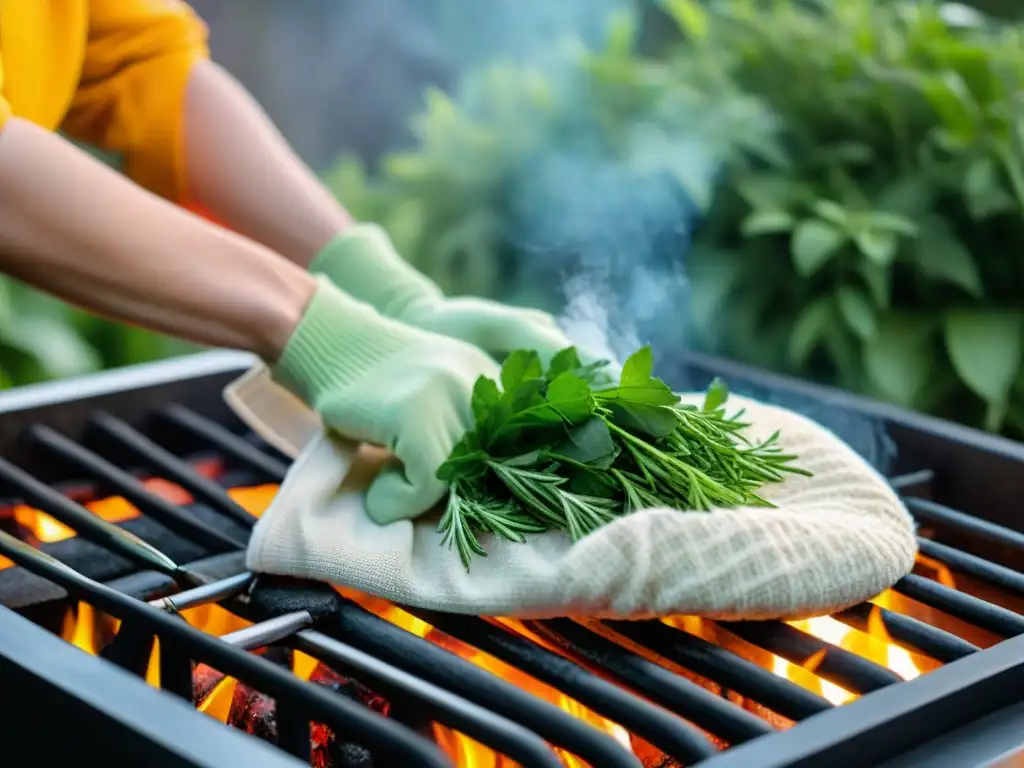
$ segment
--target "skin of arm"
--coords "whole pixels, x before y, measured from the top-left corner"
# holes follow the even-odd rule
[[[304,270],[257,243],[209,223],[138,187],[58,136],[19,118],[11,118],[0,133],[0,270],[88,310],[205,345],[243,349],[274,363],[290,337],[315,289],[314,279]]]
[[[203,206],[228,227],[262,244],[305,269],[326,244],[350,225],[351,217],[292,150],[261,107],[231,75],[211,60],[197,61],[189,74],[184,107],[185,134],[184,149],[188,199]]]

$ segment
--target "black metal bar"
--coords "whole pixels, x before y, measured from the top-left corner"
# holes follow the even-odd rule
[[[480,618],[405,608],[409,612],[441,631],[481,650],[521,670],[573,698],[596,713],[617,723],[680,762],[688,765],[710,756],[717,751],[703,734],[677,716],[590,672],[568,659],[548,650],[519,634]]]
[[[341,673],[351,675],[365,682],[391,700],[399,699],[419,706],[430,718],[461,732],[503,754],[527,768],[561,768],[562,762],[540,737],[520,725],[451,693],[415,677],[355,648],[314,630],[302,630],[290,641],[294,647],[316,658]]]
[[[41,553],[6,533],[0,531],[0,553],[41,576],[60,583],[70,593],[76,594],[102,610],[125,621],[130,619],[144,624],[161,638],[161,643],[178,643],[190,656],[267,693],[271,697],[300,711],[309,719],[321,721],[333,728],[349,729],[357,727],[366,746],[388,759],[402,761],[398,764],[449,768],[451,764],[434,745],[406,729],[379,716],[358,704],[300,680],[289,672],[257,656],[243,652],[163,612],[84,577],[61,563]]]
[[[980,599],[949,588],[925,578],[912,574],[905,577],[895,584],[893,589],[901,594],[1000,636],[1007,638],[1024,634],[1024,618],[1013,612]]]
[[[263,452],[215,422],[181,405],[173,404],[161,410],[158,416],[179,428],[199,437],[204,441],[245,466],[262,474],[271,482],[282,482],[288,470],[287,465]]]
[[[212,552],[223,552],[245,548],[245,542],[208,525],[174,504],[149,492],[136,478],[100,456],[48,427],[37,425],[29,428],[28,433],[32,440],[51,454],[77,467],[92,477],[110,486],[142,511],[175,533],[202,546]]]
[[[141,678],[145,676],[150,658],[154,647],[154,634],[139,622],[131,621],[123,621],[114,639],[98,654],[104,659]]]
[[[245,628],[220,636],[222,641],[239,648],[246,650],[252,650],[278,643],[299,631],[313,626],[314,622],[313,617],[306,611],[297,611],[292,613],[280,615],[251,625]]]
[[[954,570],[974,577],[989,584],[1024,597],[1024,574],[999,564],[993,563],[980,557],[928,539],[918,538],[919,550],[924,554],[948,566]]]
[[[829,701],[723,648],[691,634],[658,621],[605,621],[608,627],[638,645],[650,650],[682,667],[751,699],[779,714],[793,720],[801,720],[833,707]]]
[[[820,661],[813,670],[814,674],[854,693],[863,694],[903,681],[901,677],[885,667],[838,647],[782,622],[776,621],[740,621],[736,622],[719,622],[720,626],[748,642],[796,664],[801,665],[820,653]]]
[[[354,603],[340,598],[329,622],[319,627],[322,632],[505,717],[520,724],[555,745],[567,750],[593,765],[609,768],[640,768],[640,761],[611,737],[593,728],[559,708],[532,695],[440,647],[366,611]]]
[[[877,615],[890,639],[906,649],[942,662],[947,663],[963,658],[982,649],[957,636],[908,616],[891,611],[869,603],[861,603],[834,615],[833,618],[861,631],[869,632],[869,619],[873,612]]]
[[[228,599],[242,592],[250,586],[255,576],[250,572],[244,572],[236,575],[206,583],[201,586],[149,601],[152,606],[168,612],[177,612]]]
[[[904,499],[906,506],[917,519],[932,523],[939,523],[966,532],[983,537],[994,542],[1024,551],[1024,534],[981,518],[970,515],[932,501],[910,497]]]
[[[775,732],[773,728],[764,720],[728,701],[715,695],[698,685],[568,619],[553,619],[526,623],[527,627],[598,667],[614,678],[660,705],[734,745]]]
[[[179,567],[177,563],[135,535],[98,517],[88,510],[16,466],[0,458],[0,481],[26,503],[39,509],[70,528],[85,539],[124,557],[144,568],[171,575],[177,574]]]
[[[90,754],[102,755],[105,763],[112,766],[147,765],[168,768],[222,768],[236,765],[248,768],[301,768],[301,764],[273,747],[181,705],[131,675],[72,646],[0,604],[0,689],[6,697],[0,731],[4,765],[72,765]],[[16,701],[9,696],[16,691]]]
[[[230,497],[217,483],[201,475],[185,462],[124,422],[108,414],[100,412],[93,415],[90,424],[94,431],[125,449],[144,463],[146,467],[163,477],[179,485],[208,506],[226,515],[247,528],[252,528],[257,519]]]
[[[277,728],[278,746],[285,751],[308,765],[311,760],[312,745],[311,738],[310,721],[299,712],[294,710],[285,702],[275,702],[275,709]]]
[[[961,726],[1020,702],[1020,692],[1024,687],[1024,637],[1018,637],[897,686],[891,686],[817,716],[770,738],[732,748],[701,764],[701,768],[819,768],[823,766],[841,766],[845,768],[875,768],[915,747],[929,742]]]
[[[193,691],[193,664],[187,653],[174,642],[159,642],[159,660],[160,688],[186,701],[191,702]]]

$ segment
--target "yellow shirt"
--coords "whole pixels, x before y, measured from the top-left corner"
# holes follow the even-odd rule
[[[183,112],[185,89],[191,67],[198,59],[208,57],[207,28],[188,6],[179,0],[0,0],[0,126],[13,115],[123,156],[126,173],[139,184],[171,200],[180,201],[184,197]]]

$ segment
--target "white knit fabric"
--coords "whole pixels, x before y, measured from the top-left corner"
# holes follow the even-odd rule
[[[371,478],[380,454],[325,438],[314,415],[281,391],[259,370],[230,386],[225,396],[236,412],[262,436],[297,458],[275,500],[257,525],[248,550],[248,566],[254,571],[322,580],[413,606],[450,612],[521,617],[580,615],[633,619],[683,613],[725,619],[803,618],[833,612],[877,595],[911,570],[916,550],[914,523],[883,477],[838,438],[813,421],[792,412],[732,395],[730,408],[746,408],[752,437],[765,437],[780,429],[781,443],[814,477],[793,476],[762,491],[778,508],[722,509],[703,514],[656,507],[619,519],[575,543],[562,533],[535,534],[524,545],[482,536],[488,556],[475,558],[467,574],[455,552],[441,546],[436,515],[379,527],[365,515],[362,492]],[[702,394],[683,398],[698,403]]]

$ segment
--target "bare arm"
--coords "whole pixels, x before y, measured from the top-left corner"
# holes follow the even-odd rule
[[[190,75],[185,102],[185,158],[188,195],[230,227],[281,254],[306,268],[319,250],[351,223],[349,215],[294,153],[259,105],[227,72],[214,63],[205,60],[195,63]]]
[[[61,138],[23,120],[11,118],[0,133],[0,270],[96,313],[207,345],[243,349],[275,361],[298,321],[315,287],[309,274],[264,247],[208,223],[139,188]]]

